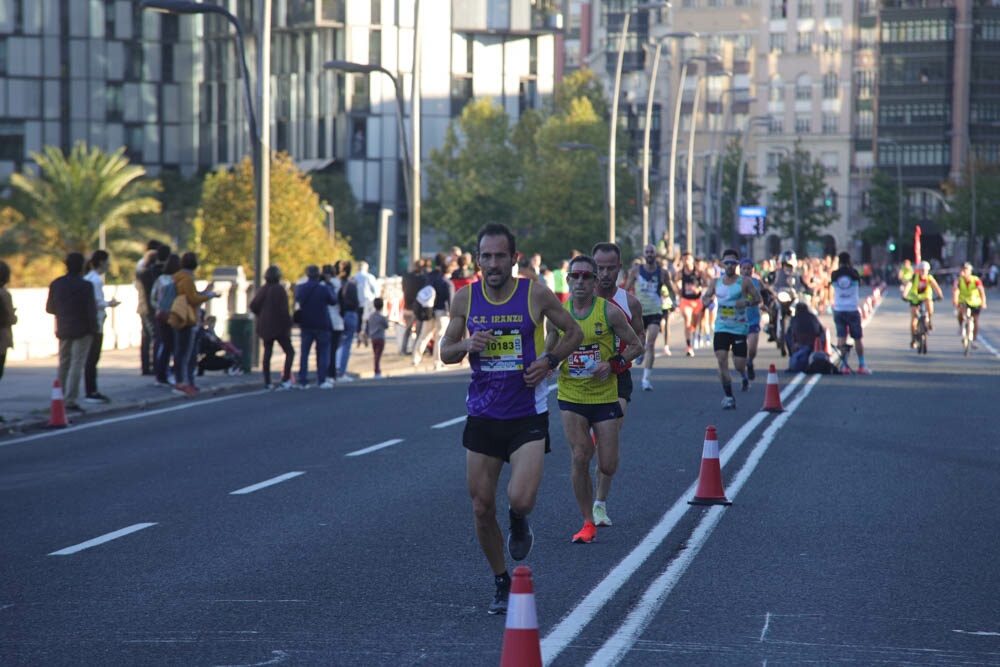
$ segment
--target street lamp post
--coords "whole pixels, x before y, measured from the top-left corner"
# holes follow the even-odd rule
[[[649,214],[650,206],[649,173],[650,138],[655,86],[658,75],[659,60],[664,39],[683,39],[691,37],[699,37],[698,33],[692,32],[672,32],[664,35],[656,41],[649,85],[645,121],[643,147],[642,182],[642,244],[644,245],[650,242],[649,235]],[[672,253],[672,248],[667,250]]]
[[[242,25],[237,17],[221,6],[207,3],[200,3],[183,0],[143,0],[140,8],[173,14],[217,14],[226,18],[236,31],[237,48],[243,81],[245,103],[251,140],[256,195],[255,262],[254,283],[255,290],[262,285],[264,271],[269,261],[269,188],[270,158],[267,135],[269,116],[267,110],[269,106],[271,0],[262,0],[263,9],[259,21],[261,28],[257,67],[258,107],[261,112],[261,126],[257,122],[249,80]]]
[[[406,198],[410,205],[410,219],[412,224],[415,207],[418,203],[419,196],[414,189],[415,163],[410,157],[410,150],[406,142],[406,130],[403,126],[403,116],[405,112],[403,97],[403,87],[396,75],[380,65],[369,65],[343,60],[330,60],[322,64],[327,69],[332,69],[351,74],[370,74],[374,72],[380,72],[388,77],[396,94],[396,129],[399,133],[399,143],[403,153],[403,187]],[[386,236],[379,233],[379,257],[383,255],[388,244]],[[412,255],[415,246],[419,250],[419,242],[414,246],[413,237],[414,232],[411,223],[410,238],[410,250]],[[403,209],[401,202],[396,201],[396,221],[399,222],[400,213]],[[416,257],[410,257],[411,263]],[[416,233],[419,234],[419,225]]]
[[[877,145],[892,145],[897,146],[894,157],[895,161],[897,180],[897,218],[898,222],[897,241],[901,253],[903,227],[904,196],[903,192],[901,172],[901,156],[898,149],[898,143],[896,139],[887,137],[882,137],[877,139]]]
[[[800,253],[799,242],[800,231],[799,226],[799,208],[796,171],[797,171],[797,160],[795,151],[783,146],[774,146],[773,148],[780,151],[787,156],[787,161],[791,175],[793,204],[793,248],[796,253]]]
[[[671,152],[670,158],[667,189],[668,197],[667,211],[668,219],[668,237],[672,248],[675,236],[675,189],[676,167],[677,144],[682,100],[687,70],[690,63],[697,61],[717,63],[722,61],[717,55],[693,56],[682,62],[675,103],[672,129]]]
[[[739,209],[742,203],[742,190],[749,143],[750,131],[754,125],[770,125],[770,116],[752,116],[748,121],[742,133],[741,148],[739,158],[735,188],[735,200],[733,203],[733,214],[734,218],[731,238],[733,245],[736,245],[736,236],[738,235],[739,223]]]
[[[613,89],[608,156],[616,156],[616,139],[620,90],[625,48],[629,24],[632,14],[636,12],[661,8],[669,6],[668,2],[651,2],[640,4],[626,10],[619,39],[617,63]],[[615,226],[615,207],[616,185],[615,178],[616,160],[608,159],[608,216],[609,242],[615,242],[616,231]]]

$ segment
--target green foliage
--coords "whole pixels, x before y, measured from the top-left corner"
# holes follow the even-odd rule
[[[273,154],[271,162],[269,244],[270,263],[278,265],[286,276],[299,275],[309,263],[320,265],[351,257],[350,248],[342,236],[330,239],[327,232],[325,214],[307,176],[297,169],[288,155],[282,152]],[[193,222],[194,232],[193,248],[199,255],[206,275],[217,265],[243,265],[249,279],[254,272],[255,211],[253,163],[248,156],[231,171],[221,170],[205,178],[201,209]]]
[[[969,239],[974,203],[976,220],[976,236],[980,239],[985,237],[995,242],[1000,234],[1000,167],[977,160],[973,165],[967,165],[963,172],[962,183],[957,183],[950,179],[943,186],[951,205],[951,211],[943,214],[940,220],[943,228],[961,238]],[[975,199],[972,195],[973,168],[975,181]]]
[[[595,73],[589,69],[584,68],[566,75],[557,85],[553,95],[551,115],[565,115],[571,113],[574,101],[583,98],[587,99],[597,118],[602,119],[610,117],[610,105],[604,93],[603,85]]]
[[[738,231],[735,227],[735,216],[738,209],[732,205],[736,198],[736,194],[740,163],[744,158],[740,138],[734,137],[728,143],[722,163],[721,213],[720,222],[721,229],[720,238],[725,246],[737,239]],[[761,198],[764,187],[756,181],[751,165],[746,163],[743,170],[743,183],[740,195],[740,206],[765,205]]]
[[[806,244],[812,241],[820,242],[824,231],[839,217],[838,213],[822,205],[828,189],[825,179],[825,167],[817,160],[813,161],[809,152],[803,149],[800,140],[795,146],[790,158],[782,161],[778,168],[779,184],[772,204],[768,210],[768,218],[772,223],[772,228],[776,226],[781,236],[787,239],[795,239],[795,214],[797,197],[798,227],[798,247],[793,249],[804,256]],[[793,198],[793,189],[797,196]]]
[[[868,192],[869,205],[864,214],[870,224],[858,233],[858,238],[872,246],[880,246],[887,243],[890,238],[894,238],[898,242],[899,219],[899,205],[903,201],[903,230],[911,230],[912,226],[905,203],[908,195],[904,187],[901,198],[896,177],[885,172],[877,170],[873,173],[871,186]]]
[[[343,172],[339,171],[324,171],[310,174],[312,186],[323,202],[332,206],[334,210],[335,228],[336,232],[349,242],[355,257],[367,259],[371,264],[376,261],[378,245],[378,225],[377,214],[366,214],[360,207]]]

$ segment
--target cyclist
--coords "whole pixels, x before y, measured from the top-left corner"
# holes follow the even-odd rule
[[[976,350],[977,346],[974,341],[978,339],[979,331],[979,317],[981,309],[986,309],[986,294],[982,280],[977,276],[973,274],[973,267],[971,263],[965,262],[954,285],[953,294],[953,303],[956,308],[960,331],[963,329],[966,312],[971,313],[974,322],[972,347]]]
[[[905,289],[904,298],[910,303],[911,319],[911,334],[913,338],[911,346],[915,345],[916,341],[917,324],[919,313],[919,307],[922,302],[926,302],[928,321],[927,328],[929,332],[933,330],[932,320],[933,316],[933,295],[936,294],[938,298],[943,298],[943,293],[935,278],[930,273],[930,264],[926,260],[919,263],[917,271]]]

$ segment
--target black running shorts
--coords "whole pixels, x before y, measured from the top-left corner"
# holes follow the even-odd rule
[[[747,336],[734,334],[726,332],[717,332],[714,334],[713,345],[714,351],[728,351],[732,349],[733,356],[739,358],[746,358],[748,353],[747,340]]]
[[[616,401],[612,403],[594,404],[584,404],[560,400],[558,402],[561,410],[575,413],[585,417],[590,424],[619,418],[624,416],[620,403]]]
[[[463,446],[471,451],[509,462],[512,454],[524,444],[544,439],[546,453],[551,451],[548,427],[548,412],[537,415],[505,420],[468,416],[463,434]]]
[[[619,399],[623,399],[630,403],[633,390],[633,384],[630,370],[627,370],[617,375],[617,394]]]

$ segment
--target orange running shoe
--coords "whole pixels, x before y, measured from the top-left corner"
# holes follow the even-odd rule
[[[572,542],[577,543],[590,543],[595,540],[597,532],[594,522],[586,521],[581,530],[572,537]]]

